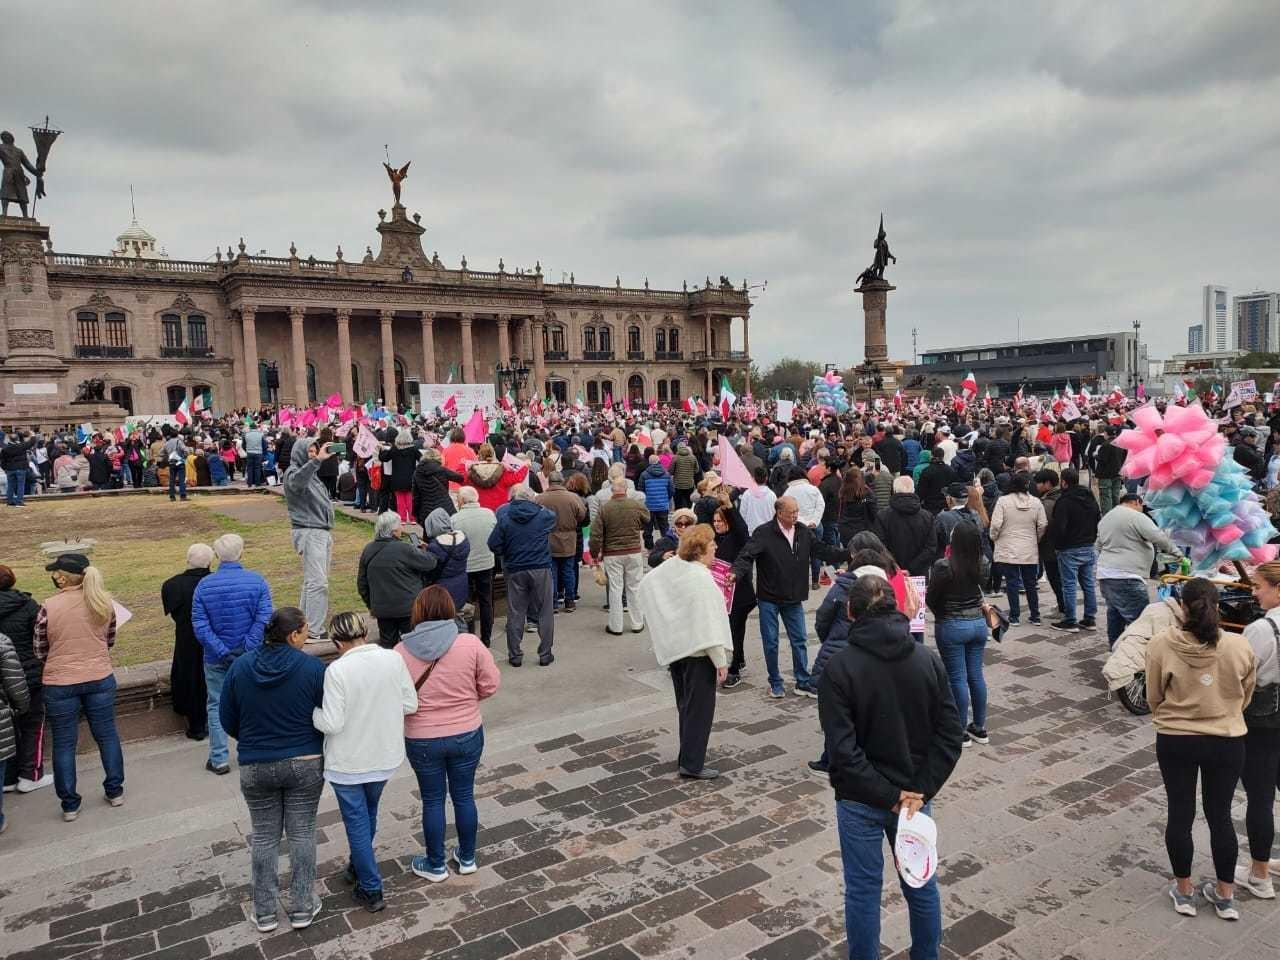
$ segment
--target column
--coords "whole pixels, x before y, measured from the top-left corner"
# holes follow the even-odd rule
[[[295,405],[301,407],[307,405],[310,401],[308,394],[304,330],[305,308],[300,306],[293,306],[289,309],[291,324],[291,345],[294,399]]]
[[[475,377],[472,332],[473,314],[461,314],[459,320],[461,330],[463,374],[462,379],[464,383],[475,383]]]
[[[744,368],[745,387],[745,391],[748,396],[751,392],[751,385],[750,378],[751,370],[749,340],[749,317],[745,315],[742,317],[743,323],[743,348],[747,361]]]
[[[237,317],[233,313],[230,318],[230,333],[233,362],[233,388],[234,392],[233,405],[237,407],[244,407],[249,405],[249,397],[246,385],[246,375],[244,351],[243,329]],[[219,402],[219,407],[225,410],[227,405]]]
[[[338,344],[339,382],[341,393],[344,403],[348,404],[357,403],[359,399],[355,397],[352,379],[352,362],[351,358],[350,325],[351,312],[350,308],[337,308],[336,313]]]
[[[509,332],[509,317],[505,315],[497,315],[496,320],[498,335],[498,362],[506,364],[512,355],[510,347]]]
[[[706,361],[704,402],[710,403],[712,394],[712,357],[711,334],[711,316],[708,312],[704,317],[704,346]]]
[[[538,317],[530,317],[532,348],[535,360],[534,367],[534,374],[535,380],[534,385],[535,395],[542,396],[545,390],[546,373],[543,346],[543,320]]]
[[[423,358],[423,366],[422,383],[436,383],[434,340],[433,326],[434,318],[434,313],[425,310],[421,316],[421,327]]]
[[[392,409],[396,406],[395,360],[392,330],[394,311],[390,310],[381,310],[380,314],[382,366],[383,370],[382,386],[384,404],[388,409]]]
[[[248,408],[258,408],[262,402],[259,371],[259,359],[256,338],[255,305],[241,305],[241,320],[242,324],[244,365],[246,380],[246,399]]]

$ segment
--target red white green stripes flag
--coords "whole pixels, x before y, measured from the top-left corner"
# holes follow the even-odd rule
[[[727,377],[722,377],[720,388],[720,412],[722,418],[726,423],[729,419],[732,408],[737,399],[736,395],[732,391]]]
[[[960,383],[962,393],[965,398],[977,397],[978,387],[976,377],[972,371],[967,371],[964,378]]]
[[[173,415],[180,425],[184,426],[192,422],[190,413],[189,402],[185,397]]]

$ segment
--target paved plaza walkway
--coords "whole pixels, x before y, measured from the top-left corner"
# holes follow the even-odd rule
[[[83,812],[75,824],[63,824],[51,790],[5,799],[12,826],[0,844],[0,954],[18,960],[69,958],[360,958],[414,960],[425,957],[629,960],[636,957],[777,960],[845,957],[840,864],[830,788],[804,766],[820,749],[814,700],[768,700],[754,622],[746,683],[720,696],[710,758],[725,774],[717,781],[691,784],[674,776],[676,718],[667,677],[654,667],[644,636],[607,637],[597,589],[587,582],[578,612],[560,617],[554,667],[503,668],[504,689],[485,707],[487,746],[477,789],[482,824],[477,874],[433,885],[408,873],[408,858],[420,850],[420,805],[406,764],[384,794],[377,848],[383,862],[388,908],[377,915],[354,908],[341,878],[347,844],[331,791],[322,799],[318,853],[324,909],[311,929],[258,935],[247,918],[248,820],[235,777],[216,778],[203,771],[203,747],[172,737],[126,746],[128,804],[112,810],[96,796],[96,755],[82,757]],[[1241,922],[1223,923],[1203,907],[1197,919],[1176,918],[1167,900],[1162,791],[1149,720],[1131,717],[1102,690],[1099,672],[1106,638],[1024,626],[987,654],[992,744],[969,748],[937,803],[945,925],[943,957],[1019,960],[1257,957],[1280,950],[1280,903],[1241,898]],[[890,883],[883,902],[883,956],[897,955],[908,943],[904,901]],[[1208,874],[1207,833],[1198,827],[1196,875]]]

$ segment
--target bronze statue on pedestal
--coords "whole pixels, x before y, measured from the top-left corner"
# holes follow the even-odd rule
[[[896,257],[890,252],[883,223],[883,214],[881,214],[878,235],[873,245],[875,256],[872,264],[857,277],[857,286],[861,287],[865,283],[873,281],[883,281],[885,268],[891,259],[896,265]]]
[[[411,160],[398,170],[385,161],[384,167],[391,181],[392,185],[394,198],[397,205],[401,205],[401,183],[407,177]]]

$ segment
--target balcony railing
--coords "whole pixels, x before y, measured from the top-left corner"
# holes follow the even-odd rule
[[[614,358],[614,351],[610,350],[606,350],[587,351],[583,350],[583,361],[612,361]]]
[[[655,360],[660,361],[683,361],[683,351],[678,350],[674,351],[655,351]]]
[[[627,359],[631,361],[642,361],[646,358],[643,350],[627,350]]]
[[[745,361],[749,359],[748,352],[739,350],[714,350],[709,353],[705,351],[697,351],[691,354],[693,361],[719,360],[734,361]]]
[[[74,357],[79,358],[116,359],[129,359],[134,357],[134,348],[130,346],[83,345],[74,345]]]
[[[567,351],[561,350],[548,350],[544,352],[544,359],[551,361],[562,361],[570,359]]]
[[[207,359],[215,357],[213,348],[208,346],[161,346],[160,351],[160,357],[168,359]]]

